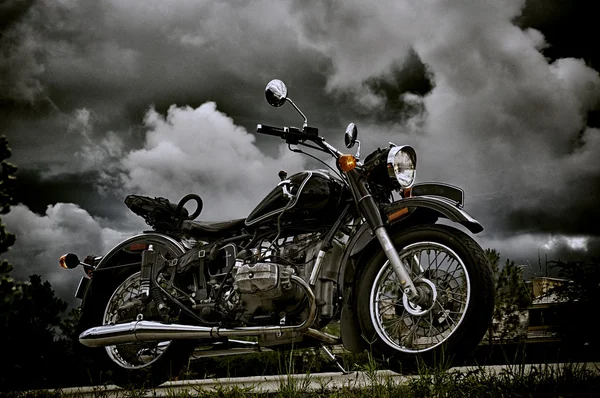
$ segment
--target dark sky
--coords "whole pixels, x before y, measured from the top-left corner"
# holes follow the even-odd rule
[[[279,77],[287,83],[291,97],[331,144],[342,148],[343,131],[349,122],[357,123],[364,154],[390,142],[413,145],[419,154],[418,181],[442,181],[461,186],[466,190],[466,207],[487,229],[477,238],[483,247],[493,247],[520,264],[537,264],[538,258],[561,259],[597,254],[600,234],[600,117],[600,66],[592,8],[587,2],[555,0],[474,2],[466,1],[415,2],[411,1],[256,1],[119,1],[73,0],[41,1],[8,0],[0,3],[0,133],[8,136],[18,168],[20,203],[2,220],[18,239],[7,256],[15,265],[17,277],[36,272],[49,279],[61,297],[68,299],[81,274],[61,271],[56,260],[61,253],[101,254],[125,237],[145,228],[142,220],[129,213],[121,201],[129,193],[163,196],[175,201],[190,191],[202,195],[206,207],[200,219],[211,220],[244,217],[278,180],[278,170],[296,171],[313,165],[307,158],[289,152],[276,139],[254,135],[255,124],[300,125],[301,121],[291,107],[269,108],[262,94],[268,80]]]

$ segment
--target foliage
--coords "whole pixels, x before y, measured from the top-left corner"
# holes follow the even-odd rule
[[[40,275],[31,275],[29,282],[17,282],[4,273],[0,292],[2,299],[0,306],[0,333],[3,337],[6,357],[0,363],[0,386],[14,388],[27,388],[47,385],[58,373],[55,364],[62,355],[58,345],[55,341],[55,328],[61,324],[60,315],[66,308],[67,304],[54,296],[54,292],[48,282],[42,282]]]
[[[11,151],[8,145],[8,141],[3,135],[0,139],[0,162],[1,166],[0,171],[0,214],[6,214],[10,210],[10,206],[17,203],[14,196],[15,186],[15,174],[17,170],[16,166],[6,161],[11,155]],[[5,252],[15,243],[15,236],[7,232],[0,219],[0,254]],[[0,267],[0,272],[6,273],[10,271],[11,267],[7,262],[3,261]]]
[[[65,356],[68,351],[66,340],[56,340],[57,329],[62,326],[66,332],[72,326],[69,322],[63,323],[60,317],[67,307],[67,303],[56,297],[49,282],[43,281],[40,275],[31,275],[28,281],[16,281],[10,276],[13,266],[5,260],[0,263],[0,336],[2,336],[3,350],[2,360],[0,360],[0,390],[49,386],[61,379],[64,372],[60,365],[66,365],[68,361]],[[16,202],[14,196],[14,184],[17,168],[6,161],[11,155],[6,138],[0,136],[0,159],[1,163],[0,180],[0,214],[6,214]],[[15,243],[15,236],[6,231],[0,220],[0,254],[5,252]]]
[[[585,261],[551,262],[551,266],[558,268],[559,277],[568,280],[565,284],[555,286],[548,294],[555,295],[561,307],[558,331],[569,349],[599,349],[597,341],[597,330],[594,326],[594,316],[597,312],[598,297],[600,297],[600,258],[594,258]]]
[[[290,384],[297,383],[289,388],[269,392],[265,391],[270,383],[255,382],[250,385],[236,385],[220,384],[164,387],[154,390],[115,390],[106,386],[94,389],[90,395],[100,398],[106,398],[116,396],[135,397],[142,396],[166,396],[174,398],[200,397],[205,398],[235,397],[242,398],[273,398],[277,397],[296,398],[360,398],[383,397],[389,398],[436,397],[560,397],[597,397],[600,393],[600,377],[593,367],[580,364],[570,364],[556,365],[543,364],[530,366],[526,365],[513,365],[495,372],[482,367],[473,367],[468,369],[426,372],[415,377],[396,375],[375,370],[371,376],[368,369],[361,375],[351,374],[342,385],[336,385],[330,381],[319,380],[316,376],[308,385],[305,377],[290,377]],[[25,393],[10,393],[5,396],[12,398],[77,396],[77,391],[33,391]]]
[[[500,262],[500,254],[494,249],[486,249],[485,253],[490,263],[494,277],[496,293],[495,306],[492,322],[490,325],[487,336],[491,345],[493,338],[508,339],[513,339],[521,337],[525,332],[522,324],[520,315],[531,303],[531,294],[525,284],[522,274],[522,269],[516,265],[514,261],[507,259],[501,270],[499,266]]]

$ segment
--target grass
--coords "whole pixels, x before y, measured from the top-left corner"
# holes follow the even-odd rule
[[[530,365],[522,363],[508,366],[499,371],[493,372],[493,367],[473,366],[459,372],[456,368],[448,369],[448,364],[442,360],[433,367],[421,367],[418,376],[399,377],[389,372],[382,372],[379,364],[367,355],[367,360],[355,363],[352,370],[359,372],[364,382],[359,384],[359,376],[340,386],[334,386],[330,380],[323,380],[317,375],[305,370],[301,375],[295,374],[297,370],[293,352],[277,353],[277,359],[280,377],[276,380],[272,392],[262,392],[261,383],[249,386],[213,384],[208,388],[179,386],[161,390],[160,395],[175,398],[197,397],[206,398],[232,397],[237,398],[293,398],[297,397],[308,398],[356,398],[379,397],[385,398],[400,397],[531,397],[600,397],[600,369],[596,366],[585,366],[579,363]],[[0,393],[0,395],[12,398],[45,397],[61,398],[78,396],[65,394],[60,390],[53,391],[42,390],[29,392]],[[156,390],[119,390],[119,397],[150,397],[158,395]],[[107,398],[116,396],[115,391],[102,387],[97,387],[90,396],[97,398]]]

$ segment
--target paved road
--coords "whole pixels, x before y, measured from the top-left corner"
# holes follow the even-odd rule
[[[353,372],[348,374],[336,373],[322,373],[306,375],[275,376],[261,376],[196,380],[168,382],[155,389],[146,391],[145,396],[152,397],[168,396],[172,397],[186,391],[191,395],[201,390],[244,389],[253,392],[275,392],[280,390],[283,385],[295,383],[296,388],[308,391],[318,391],[338,389],[345,387],[356,388],[373,385],[371,378],[375,377],[382,382],[391,379],[396,383],[403,383],[409,378],[419,376],[404,376],[388,371],[379,371],[370,375],[364,372]],[[90,397],[130,397],[132,393],[114,386],[100,386],[94,387],[69,388],[60,390],[65,396]],[[550,371],[560,371],[561,364],[532,364],[522,367],[514,366],[459,367],[448,370],[452,372],[464,372],[476,370],[481,368],[486,372],[497,374],[503,372],[511,372],[515,374],[526,374],[535,368]],[[579,369],[583,368],[600,373],[600,363],[568,364]]]

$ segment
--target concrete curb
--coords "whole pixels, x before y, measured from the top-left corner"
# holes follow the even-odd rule
[[[393,383],[398,385],[418,376],[401,375],[387,370],[372,372],[353,372],[346,374],[335,372],[326,373],[261,376],[177,381],[167,382],[156,388],[138,392],[139,396],[152,397],[175,396],[186,393],[190,395],[195,395],[202,391],[213,391],[244,390],[250,393],[270,393],[277,392],[286,387],[295,389],[299,391],[328,391],[345,388],[364,388],[374,384],[374,379],[381,384]],[[600,374],[600,363],[576,363],[572,364],[540,364],[484,366],[471,366],[451,368],[448,372],[455,373],[483,372],[487,374],[503,374],[519,376],[533,372],[547,373],[564,371],[565,369],[584,370]],[[89,397],[98,398],[109,398],[132,397],[132,392],[113,385],[105,386],[79,387],[50,390],[52,392],[59,392],[64,396],[85,398]]]

